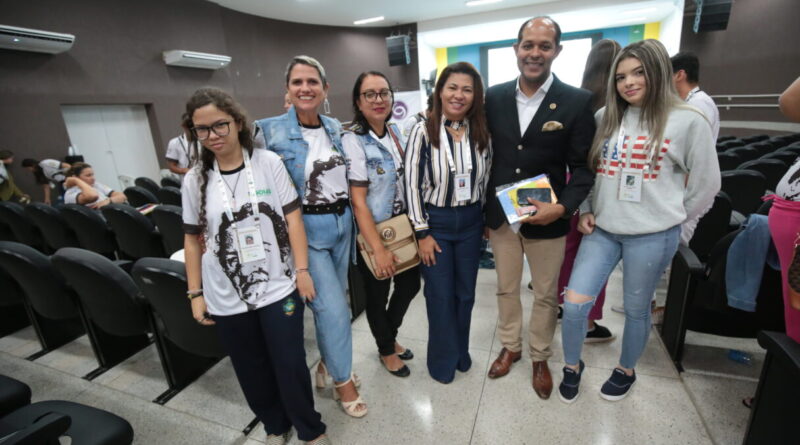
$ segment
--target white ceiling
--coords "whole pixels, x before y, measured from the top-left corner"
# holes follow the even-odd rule
[[[354,26],[353,21],[384,15],[385,21],[373,23],[365,26],[389,26],[450,17],[468,14],[474,14],[546,3],[568,3],[573,0],[505,0],[495,3],[472,7],[467,7],[464,0],[299,0],[210,0],[225,7],[245,13],[287,21],[334,26]]]

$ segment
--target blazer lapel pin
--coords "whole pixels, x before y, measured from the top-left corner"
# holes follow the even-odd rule
[[[557,104],[555,103],[551,103],[549,106],[549,107],[551,110],[555,110],[557,108]]]

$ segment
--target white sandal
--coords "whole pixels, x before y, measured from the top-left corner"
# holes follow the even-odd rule
[[[291,429],[284,434],[278,435],[267,435],[266,445],[285,445],[289,440],[291,436]]]
[[[314,440],[306,442],[306,444],[313,445],[332,445],[332,441],[330,440],[328,436],[324,435]]]
[[[352,381],[355,383],[353,376],[351,374],[351,378],[344,382],[343,383],[334,385],[333,392],[333,399],[339,402],[346,414],[357,419],[363,417],[367,414],[367,406],[360,395],[355,400],[347,402],[340,400],[341,398],[336,388],[344,387]],[[363,405],[363,409],[357,410],[358,405]]]
[[[327,379],[331,377],[324,362],[320,360],[317,365],[315,369],[315,384],[316,388],[321,389],[325,389],[327,386]],[[352,373],[352,378],[357,389],[361,387],[361,382],[359,377],[354,373]],[[320,372],[320,367],[322,368],[322,372]]]

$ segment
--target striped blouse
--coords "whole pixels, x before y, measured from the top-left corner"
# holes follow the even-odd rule
[[[407,197],[408,214],[416,231],[428,229],[428,215],[424,208],[426,204],[442,207],[451,207],[464,206],[479,202],[484,203],[491,164],[491,145],[481,152],[474,149],[468,151],[467,146],[460,141],[454,144],[452,135],[447,131],[448,148],[452,147],[451,151],[456,167],[456,174],[467,173],[467,156],[469,156],[473,167],[470,173],[472,192],[470,200],[457,201],[454,185],[454,175],[450,170],[446,154],[441,150],[432,147],[428,140],[425,121],[421,121],[413,127],[408,139],[405,156],[405,180]],[[446,120],[445,125],[451,126],[451,122]],[[467,138],[471,135],[467,126]]]

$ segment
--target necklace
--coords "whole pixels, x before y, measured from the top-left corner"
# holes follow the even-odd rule
[[[225,175],[222,175],[222,177],[223,181],[228,188],[231,192],[232,202],[233,200],[233,205],[235,206],[236,201],[235,192],[238,185],[239,180],[241,172],[242,171],[240,171],[236,173],[236,179],[232,188],[226,179],[225,180]]]

